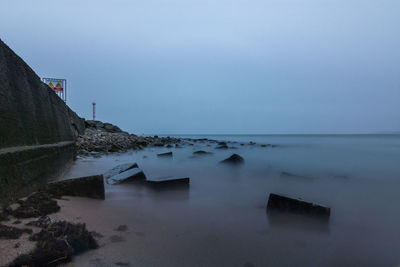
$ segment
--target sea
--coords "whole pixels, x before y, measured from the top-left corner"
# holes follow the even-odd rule
[[[67,266],[118,266],[117,262],[126,266],[238,266],[243,267],[266,266],[400,266],[400,134],[370,135],[179,135],[186,140],[180,148],[151,147],[136,151],[91,157],[81,157],[74,161],[58,179],[63,179],[103,173],[119,164],[136,162],[148,178],[176,176],[190,178],[190,187],[155,190],[141,184],[106,185],[106,197],[105,201],[81,200],[81,207],[87,214],[82,216],[90,227],[104,235],[101,247],[77,257]],[[328,221],[323,221],[297,214],[290,214],[274,217],[266,211],[268,198],[271,192],[328,207],[332,210]],[[244,164],[237,166],[218,163],[233,154],[238,154],[244,158]],[[226,141],[229,149],[216,149],[217,144],[204,139]],[[156,154],[173,151],[172,158],[160,158]],[[126,225],[128,230],[122,233],[114,230],[120,225]],[[192,154],[200,149],[212,153],[204,155]]]

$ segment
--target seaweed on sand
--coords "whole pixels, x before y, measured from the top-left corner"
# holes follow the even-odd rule
[[[86,228],[85,224],[74,224],[64,221],[59,221],[49,225],[38,233],[31,236],[30,240],[37,241],[36,247],[29,253],[18,256],[9,266],[21,266],[25,265],[33,267],[36,266],[55,266],[70,261],[73,255],[77,255],[90,249],[94,249],[98,247],[97,243],[90,232]]]

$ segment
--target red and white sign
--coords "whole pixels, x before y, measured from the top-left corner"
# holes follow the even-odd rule
[[[46,84],[59,96],[65,101],[66,101],[66,79],[45,78],[42,78],[42,81]]]

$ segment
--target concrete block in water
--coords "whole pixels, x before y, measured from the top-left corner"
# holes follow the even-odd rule
[[[143,180],[147,178],[146,177],[142,170],[136,167],[120,173],[116,175],[112,176],[107,179],[107,183],[112,185],[115,184],[131,182],[139,180]]]
[[[269,196],[267,207],[267,212],[283,212],[292,213],[310,216],[329,219],[330,215],[330,208],[318,205],[308,202],[279,195],[271,193]]]
[[[171,152],[165,152],[167,153],[162,153],[156,155],[159,157],[172,157],[173,155],[173,153]]]
[[[60,181],[50,183],[46,185],[45,191],[52,194],[56,196],[62,196],[64,195],[85,197],[99,199],[105,199],[104,182],[103,175],[94,175],[96,176],[91,176],[71,179]]]
[[[154,188],[170,188],[184,186],[188,186],[190,182],[190,178],[186,177],[185,178],[177,177],[162,177],[158,178],[155,178],[149,179],[146,181],[148,185]]]
[[[200,150],[193,152],[194,155],[209,155],[214,153],[206,151]]]
[[[106,180],[113,176],[117,175],[130,169],[134,168],[138,168],[138,167],[137,163],[129,163],[125,164],[122,164],[115,167],[111,169],[105,173],[104,174],[104,179],[106,179]]]

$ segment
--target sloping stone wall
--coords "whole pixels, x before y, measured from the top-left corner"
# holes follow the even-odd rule
[[[46,84],[42,83],[40,79],[30,67],[3,42],[0,39],[0,199],[17,196],[17,192],[33,186],[38,181],[46,181],[47,177],[52,177],[62,170],[67,161],[72,160],[75,150],[75,142],[78,135],[83,134],[85,129],[85,124],[83,119],[75,114]]]
[[[0,40],[0,148],[27,145],[34,145],[55,143],[69,140],[71,141],[75,140],[78,134],[83,134],[85,125],[84,120],[78,117],[46,84],[42,83],[40,79],[28,65],[8,47],[5,43]]]

